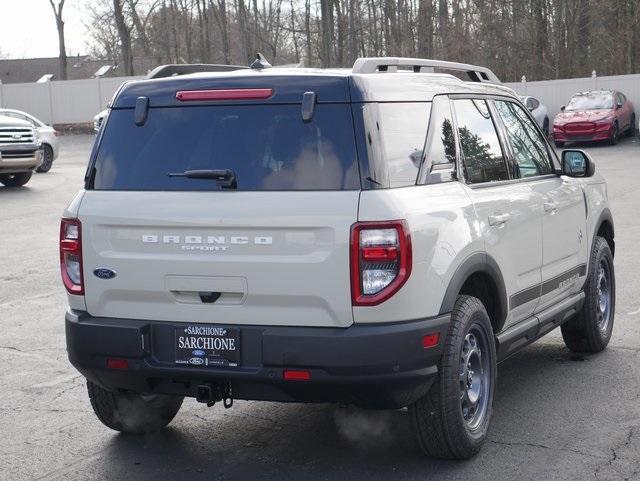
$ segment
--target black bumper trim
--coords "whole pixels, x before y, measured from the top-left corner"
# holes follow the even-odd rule
[[[155,392],[194,396],[198,384],[229,382],[235,398],[279,401],[332,402],[350,403],[366,407],[396,408],[408,405],[426,393],[437,373],[437,368],[451,315],[394,324],[374,325],[355,325],[345,328],[238,325],[242,332],[241,363],[240,367],[185,367],[174,364],[174,329],[184,323],[174,322],[91,317],[87,312],[67,311],[66,316],[67,349],[70,361],[88,379],[108,389],[124,389],[139,392]],[[281,373],[286,368],[311,370],[312,380],[307,382],[284,382]],[[106,357],[127,358],[131,369],[125,371],[107,370]],[[422,336],[436,332],[440,333],[440,345],[427,349],[422,348]]]

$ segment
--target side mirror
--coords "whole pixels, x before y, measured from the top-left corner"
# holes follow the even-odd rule
[[[564,106],[561,106],[560,110],[563,111],[565,110],[566,106],[562,105]]]
[[[595,164],[589,155],[585,152],[581,150],[562,150],[562,174],[571,177],[590,177],[594,175],[595,171]]]

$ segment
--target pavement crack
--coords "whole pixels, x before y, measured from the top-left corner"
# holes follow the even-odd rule
[[[639,426],[631,426],[625,436],[622,442],[619,443],[610,448],[611,453],[605,463],[601,463],[596,466],[593,473],[596,480],[600,480],[600,473],[604,467],[608,467],[613,470],[617,471],[613,465],[615,461],[619,459],[619,451],[620,451],[630,445],[634,435],[635,429]]]
[[[602,455],[578,450],[570,448],[564,447],[549,446],[544,444],[523,442],[516,442],[518,441],[511,442],[490,440],[488,441],[494,444],[507,446],[514,447],[530,447],[548,450],[569,452],[580,455],[592,458],[607,459],[607,457]]]

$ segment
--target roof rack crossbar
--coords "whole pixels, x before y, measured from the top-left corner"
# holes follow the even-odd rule
[[[352,72],[357,74],[384,72],[396,72],[399,67],[406,67],[410,68],[415,72],[432,72],[436,69],[465,72],[471,81],[480,82],[501,83],[498,77],[489,68],[474,65],[447,61],[427,59],[396,57],[366,57],[364,58],[358,58],[353,65]]]

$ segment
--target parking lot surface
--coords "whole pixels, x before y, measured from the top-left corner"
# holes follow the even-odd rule
[[[58,230],[61,212],[81,187],[93,136],[63,136],[60,157],[49,174],[37,174],[23,189],[0,188],[0,450],[0,480],[236,480],[460,480],[563,480],[584,479],[607,480],[640,479],[640,175],[640,141],[626,138],[619,146],[582,146],[591,153],[607,182],[616,226],[617,311],[613,336],[609,349],[600,355],[579,356],[569,353],[557,331],[499,365],[493,420],[488,442],[478,456],[468,462],[445,462],[424,458],[415,447],[405,412],[366,411],[336,406],[264,403],[236,401],[228,411],[219,404],[210,409],[190,398],[166,431],[142,437],[121,435],[107,429],[93,416],[83,379],[67,361],[64,336],[65,294],[59,278]]]

